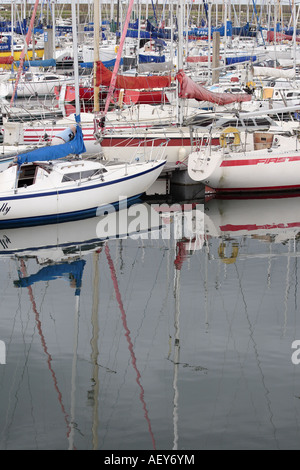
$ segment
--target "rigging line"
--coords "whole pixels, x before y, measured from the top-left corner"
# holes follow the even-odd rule
[[[252,325],[249,317],[247,305],[242,287],[241,279],[239,273],[236,263],[235,262],[234,266],[236,270],[237,277],[244,306],[244,311],[246,316],[247,324],[248,322],[249,334],[250,340],[252,341],[254,352],[256,358],[259,371],[261,375],[262,383],[264,389],[266,393],[267,408],[268,408],[270,414],[269,418],[274,432],[274,438],[278,448],[279,448],[278,441],[276,435],[276,427],[273,421],[274,414],[271,408],[270,392],[266,385],[264,375],[262,370],[261,361],[259,358],[258,348],[254,338],[254,329]]]
[[[69,444],[69,450],[75,449],[74,442],[74,433],[77,426],[75,420],[75,407],[76,385],[76,372],[77,364],[78,348],[79,326],[79,305],[80,295],[76,293],[75,298],[75,307],[74,330],[74,348],[72,364],[71,390],[71,404],[70,408],[71,416],[71,431],[68,436]]]
[[[217,285],[215,286],[216,294],[220,299],[222,309],[225,313],[228,326],[227,338],[226,342],[226,346],[224,346],[224,352],[222,355],[223,359],[220,367],[221,373],[217,385],[213,408],[208,429],[211,433],[215,422],[217,411],[217,405],[219,405],[220,401],[222,383],[225,375],[224,372],[230,340],[232,340],[233,346],[236,353],[239,364],[241,369],[241,373],[244,375],[242,367],[241,359],[241,355],[238,350],[234,336],[232,326],[236,317],[238,302],[237,298],[233,308],[231,310],[231,318],[225,304],[223,295],[220,288],[222,287],[218,279],[219,273],[217,270]],[[227,416],[228,420],[229,413],[228,411]],[[224,342],[225,340],[225,334],[224,336]]]
[[[13,92],[10,103],[11,107],[14,101],[20,77],[23,68],[24,58],[25,60],[26,48],[24,44],[24,46],[20,56],[20,64],[18,69],[17,76]],[[34,7],[33,12],[26,37],[25,40],[28,47],[29,43],[31,37],[31,33],[33,29],[34,23],[35,18],[39,2],[39,0],[36,0],[35,3]]]
[[[11,404],[11,393],[9,393],[9,398],[8,403],[6,407],[6,415],[5,424],[2,431],[1,436],[3,436],[6,429],[7,429],[6,436],[6,440],[7,442],[10,427],[12,426],[14,416],[17,408],[18,400],[18,392],[20,388],[27,365],[29,355],[34,335],[33,331],[31,342],[26,355],[25,356],[25,361],[23,371],[21,375],[21,380],[19,380],[19,385],[17,385],[16,392],[14,393],[15,399],[15,403],[13,407]],[[16,323],[16,317],[19,312],[21,318],[21,310],[20,293],[18,296],[18,306],[14,320],[13,324],[14,324],[12,332]],[[12,416],[9,422],[8,418],[9,416],[9,411],[12,406]],[[16,368],[13,380],[13,385],[16,379],[17,374],[17,370]],[[12,338],[12,334],[9,343],[10,345]],[[12,391],[12,385],[11,388]],[[28,378],[29,380],[29,375]]]
[[[173,450],[178,450],[178,441],[179,437],[178,430],[178,422],[179,418],[178,414],[179,408],[179,401],[178,378],[180,355],[180,326],[179,322],[180,310],[180,280],[181,270],[176,267],[174,262],[174,277],[175,275],[174,284],[175,310],[174,321],[174,365],[173,388],[173,425],[174,431],[173,446]]]
[[[152,2],[153,12],[156,24],[157,28],[158,26],[158,22],[155,8],[153,0],[151,0]]]
[[[119,305],[121,313],[123,325],[126,333],[125,334],[128,343],[129,349],[131,356],[132,364],[136,372],[137,376],[136,380],[141,390],[140,397],[144,411],[144,415],[148,423],[148,426],[152,441],[154,449],[156,448],[154,437],[152,430],[147,408],[144,398],[144,391],[143,387],[140,382],[141,376],[137,367],[137,363],[134,351],[133,350],[133,346],[130,335],[130,331],[127,324],[126,314],[123,305],[121,295],[119,290],[115,268],[111,257],[109,247],[107,243],[105,246],[105,252],[111,273],[111,277],[113,282],[114,287],[117,301]]]
[[[7,425],[6,440],[9,438],[9,432],[13,422],[14,417],[17,407],[19,400],[19,394],[25,373],[25,370],[28,370],[28,364],[29,356],[32,344],[32,342],[31,342],[26,354],[25,355],[25,359],[24,366],[19,379],[16,390],[14,394],[15,398],[15,403],[13,408],[12,415],[10,421],[11,422]]]
[[[234,315],[230,321],[226,311],[226,315],[227,319],[229,328],[229,332],[226,349],[227,351],[228,347],[230,338],[231,338],[233,343],[234,349],[237,355],[238,361],[241,371],[241,375],[238,379],[232,401],[227,414],[226,415],[226,421],[224,425],[224,432],[223,437],[230,425],[229,421],[229,417],[233,410],[235,405],[238,391],[241,383],[242,383],[242,378],[245,382],[245,386],[249,394],[249,400],[253,408],[257,421],[259,421],[260,415],[254,400],[250,389],[249,388],[247,376],[244,371],[244,367],[246,359],[242,360],[242,353],[238,349],[236,340],[234,336],[233,329],[233,325],[236,317],[235,316],[237,311],[238,303],[238,296],[237,294],[235,307],[233,311]],[[246,264],[242,263],[244,264],[243,273],[246,268]],[[248,345],[246,352],[247,356],[248,351]]]
[[[290,241],[289,239],[288,246],[288,252],[289,254],[287,258],[286,279],[286,286],[284,296],[284,306],[283,319],[282,334],[284,338],[286,332],[287,326],[288,306],[288,302],[290,290],[291,286],[289,281],[290,277],[290,263],[291,259],[290,254]]]
[[[150,290],[149,289],[149,294],[148,298],[145,303],[145,306],[144,306],[142,319],[139,326],[136,331],[136,335],[134,341],[134,346],[139,334],[139,333],[141,329],[146,315],[146,311],[151,298],[156,284],[157,284],[158,276],[161,269],[162,264],[164,260],[165,253],[163,253],[163,254],[160,261],[154,281],[154,282]],[[129,303],[127,306],[128,309],[129,305]],[[127,288],[126,291],[127,293]],[[130,298],[129,301],[130,303]]]
[[[105,108],[103,114],[103,116],[104,120],[107,114],[110,102],[114,91],[117,78],[117,73],[120,64],[123,47],[126,37],[126,35],[130,19],[131,12],[133,7],[134,0],[130,0],[130,1],[127,12],[125,23],[120,41],[119,47],[117,55],[115,64],[112,75],[105,103]]]
[[[27,290],[28,288],[29,297],[31,301],[33,310],[35,314],[35,318],[37,327],[41,340],[44,351],[48,359],[47,358],[48,367],[50,371],[53,378],[55,388],[57,392],[59,401],[64,417],[67,427],[68,432],[67,433],[67,438],[71,431],[71,427],[69,422],[68,415],[63,404],[62,395],[59,389],[57,379],[51,363],[52,357],[49,352],[46,343],[44,335],[42,329],[41,321],[39,317],[39,313],[37,310],[36,303],[33,294],[32,287],[28,285]],[[23,259],[20,260],[21,269],[23,276],[27,276],[26,268],[25,263]]]
[[[120,387],[117,393],[117,398],[115,401],[116,404],[120,395],[120,391],[125,382],[125,378],[127,374],[128,366],[130,362],[130,360],[128,360],[128,364],[125,370],[123,382]],[[131,265],[131,271],[129,275],[129,279],[131,279],[132,274],[132,270],[136,262],[138,253],[138,249],[134,258]],[[117,348],[115,352],[114,360],[114,364],[116,360],[116,355],[119,349],[120,339],[120,335],[117,344]],[[129,282],[127,282],[127,286],[125,289],[126,293],[128,289]],[[123,240],[119,240],[120,243]],[[102,393],[103,391],[103,385],[102,387]],[[110,416],[112,416],[113,412],[112,412]],[[105,438],[105,436],[104,435],[103,442]],[[128,276],[126,278],[128,281]],[[103,327],[102,330],[103,331],[104,331]],[[108,426],[107,424],[107,428],[108,430]],[[119,269],[122,269],[122,265],[121,268]]]
[[[149,345],[148,352],[145,357],[145,364],[143,369],[143,373],[146,370],[147,364],[149,360],[150,353],[153,349],[153,346],[154,340],[159,329],[159,326],[161,319],[162,314],[165,312],[165,307],[167,303],[167,298],[169,293],[171,280],[169,280],[169,284],[167,289],[166,290],[166,295],[164,299],[163,298],[162,306],[159,312],[158,313],[157,321],[156,325],[153,330],[153,334],[151,342]],[[145,313],[144,314],[140,323],[139,327],[137,329],[134,341],[134,346],[140,333],[140,331],[144,322],[147,307],[151,297],[158,278],[158,274],[161,268],[162,262],[164,260],[165,256],[165,252],[164,252],[161,258],[161,260],[153,286],[150,291],[149,299],[147,300],[146,305],[143,311]]]
[[[92,437],[93,449],[98,449],[98,428],[99,422],[98,415],[99,393],[99,366],[98,362],[99,352],[98,344],[99,332],[99,257],[101,250],[100,250],[93,253],[93,287],[92,291],[93,295],[92,312],[91,322],[92,326],[92,336],[90,340],[91,349],[91,353],[93,388],[93,402]]]

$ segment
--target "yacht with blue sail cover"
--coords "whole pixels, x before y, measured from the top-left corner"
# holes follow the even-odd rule
[[[0,173],[0,228],[9,227],[30,226],[76,220],[97,216],[108,206],[118,206],[120,200],[131,201],[139,197],[149,189],[159,176],[167,160],[160,160],[110,165],[105,166],[98,160],[83,159],[81,155],[86,151],[78,115],[76,119],[76,128],[75,137],[67,143],[40,148],[17,156],[9,167]],[[162,155],[165,149],[162,145]]]

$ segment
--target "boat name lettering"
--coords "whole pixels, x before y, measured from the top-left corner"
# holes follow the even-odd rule
[[[7,205],[9,204],[5,202],[5,203],[2,204],[0,208],[0,213],[4,214],[2,215],[7,215],[11,208],[11,206]]]

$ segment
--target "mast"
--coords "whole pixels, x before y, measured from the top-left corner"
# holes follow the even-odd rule
[[[56,38],[55,21],[55,1],[53,1],[52,4],[52,34],[53,38],[52,42],[53,50],[53,58],[56,59]],[[34,41],[33,42],[34,44]],[[34,57],[33,58],[34,60]]]
[[[293,16],[294,20],[293,39],[293,49],[294,69],[296,68],[297,62],[297,56],[296,58],[297,52],[297,27],[299,14],[300,10],[300,6],[299,5],[297,13],[296,11],[296,5],[295,0],[293,0]]]
[[[99,367],[98,362],[99,350],[98,346],[99,326],[98,316],[99,304],[99,264],[98,266],[99,258],[99,250],[93,254],[93,269],[94,273],[93,282],[93,296],[92,315],[91,319],[92,327],[92,337],[90,342],[91,346],[91,359],[93,370],[92,374],[93,382],[93,423],[92,427],[93,445],[93,449],[96,450],[98,449],[98,426],[99,384]]]
[[[212,1],[210,0],[208,0],[208,83],[211,84],[211,44],[212,28],[211,15],[212,5]]]
[[[118,33],[119,31],[120,15],[120,2],[121,1],[117,0],[117,17],[116,34],[116,44],[119,44],[119,37]]]
[[[275,66],[276,68],[277,58],[277,7],[275,3],[274,4],[274,58]]]
[[[25,44],[21,53],[20,58],[20,62],[16,79],[10,103],[11,107],[14,101],[15,97],[15,96],[23,67],[26,51],[28,47],[31,38],[31,34],[33,30],[35,18],[39,2],[39,0],[35,0],[35,3],[32,15],[26,36],[25,40]]]
[[[170,8],[170,23],[171,33],[170,52],[170,56],[172,64],[172,69],[174,66],[174,51],[173,44],[174,32],[174,28],[173,9],[173,0],[170,0],[169,6]]]
[[[97,80],[96,79],[97,62],[100,60],[99,51],[99,45],[100,41],[99,36],[99,0],[94,0],[94,72],[93,76],[94,82],[94,110],[95,112],[99,112],[99,86],[96,85]]]
[[[107,114],[111,98],[114,90],[117,77],[117,73],[119,68],[121,58],[123,47],[125,40],[129,23],[130,17],[134,2],[134,0],[130,0],[130,4],[129,4],[126,18],[124,27],[121,38],[116,60],[113,71],[113,73],[106,100],[105,104],[104,117],[105,119],[106,114]]]
[[[227,38],[227,26],[228,8],[228,0],[225,0],[225,5],[224,22],[225,30],[224,39],[224,43],[223,41],[224,47],[224,65],[226,68],[226,56]]]
[[[15,15],[14,10],[15,12],[14,5],[14,1],[12,1],[11,6],[11,54],[13,58],[14,56],[14,23],[15,25],[14,17]],[[13,62],[11,66],[11,70],[13,73]]]
[[[69,445],[69,450],[74,449],[74,437],[76,424],[75,419],[75,409],[76,399],[75,401],[76,393],[76,373],[77,367],[78,345],[79,323],[79,294],[75,294],[75,305],[74,328],[74,346],[72,363],[71,386],[71,393],[70,416],[70,425],[71,429],[68,437]]]
[[[78,53],[78,40],[77,33],[76,10],[76,0],[72,0],[72,31],[74,51],[74,68],[75,90],[75,102],[76,116],[80,116],[80,110],[79,89],[79,76]]]
[[[137,62],[137,70],[139,70],[139,58],[140,40],[140,34],[141,16],[141,0],[137,0],[138,4],[138,30],[137,47],[137,53],[136,58]]]
[[[175,266],[174,290],[175,304],[174,327],[175,331],[174,340],[174,365],[173,388],[174,393],[173,404],[173,425],[174,431],[173,450],[178,450],[178,413],[179,403],[178,380],[179,365],[180,355],[180,327],[179,323],[180,311],[180,302],[179,298],[180,292],[180,277],[181,271]]]
[[[182,70],[183,68],[183,43],[182,45],[183,37],[183,0],[179,0],[178,7],[178,47],[177,51],[178,61],[178,71]],[[178,101],[178,110],[177,114],[178,118],[178,124],[181,126],[183,122],[183,111],[182,100],[178,98],[177,103]],[[177,80],[177,82],[177,88],[179,85]]]

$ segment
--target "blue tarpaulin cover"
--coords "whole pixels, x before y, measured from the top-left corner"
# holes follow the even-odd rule
[[[49,67],[56,66],[56,60],[54,59],[48,59],[46,60],[38,60],[24,61],[23,66],[24,67]],[[20,63],[20,61],[15,61],[14,64],[15,66],[19,67]]]
[[[73,140],[64,144],[43,147],[17,156],[17,161],[19,165],[26,163],[38,161],[48,161],[63,158],[71,154],[79,155],[86,152],[81,126],[79,125],[80,119],[80,115],[75,117],[77,123],[75,136]]]

